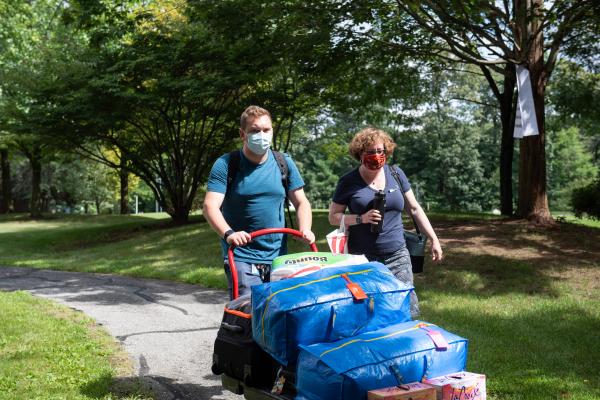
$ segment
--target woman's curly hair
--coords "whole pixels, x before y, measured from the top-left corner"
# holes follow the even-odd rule
[[[382,142],[387,154],[390,155],[395,149],[396,145],[390,136],[382,130],[371,127],[363,129],[356,134],[349,145],[349,152],[355,159],[360,161],[362,152],[369,147],[370,147],[377,142]]]

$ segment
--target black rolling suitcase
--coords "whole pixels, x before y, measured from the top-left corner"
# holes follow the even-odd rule
[[[256,344],[252,337],[251,300],[249,294],[231,301],[226,305],[222,322],[215,341],[213,357],[212,372],[217,375],[224,374],[237,379],[249,386],[258,387],[272,387],[276,377],[277,366],[274,360]]]

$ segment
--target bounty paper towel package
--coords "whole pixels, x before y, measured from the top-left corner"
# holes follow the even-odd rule
[[[301,252],[277,257],[273,261],[271,269],[271,282],[296,277],[304,276],[322,269],[341,266],[350,266],[369,262],[364,255],[335,254],[326,252]]]

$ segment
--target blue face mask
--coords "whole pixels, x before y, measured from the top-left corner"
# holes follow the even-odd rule
[[[273,133],[271,132],[260,131],[258,132],[250,132],[246,135],[248,136],[247,143],[248,149],[253,153],[262,156],[267,152],[271,145]]]

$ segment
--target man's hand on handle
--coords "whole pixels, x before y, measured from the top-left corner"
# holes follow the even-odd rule
[[[238,231],[231,234],[227,237],[226,241],[229,245],[242,246],[248,244],[252,240],[250,234],[244,231]],[[302,234],[302,238],[297,237],[293,237],[307,244],[315,243],[315,234],[310,230],[306,229],[300,231]]]
[[[310,244],[315,242],[315,234],[310,230],[307,229],[299,231],[301,232],[303,236],[302,236],[301,240],[307,244]]]
[[[244,231],[238,231],[233,233],[227,237],[226,241],[229,245],[242,246],[248,243],[252,240],[250,234]]]

